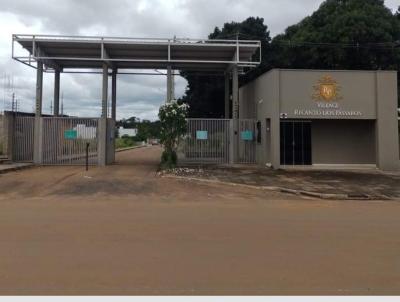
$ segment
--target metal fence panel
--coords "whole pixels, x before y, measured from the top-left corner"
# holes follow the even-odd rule
[[[180,162],[186,163],[225,164],[229,163],[230,126],[230,119],[187,119],[187,132],[180,142],[178,149],[178,157]]]
[[[239,142],[238,146],[239,150],[238,163],[244,163],[251,164],[256,163],[256,143],[255,130],[256,126],[255,124],[255,120],[251,119],[239,119],[239,136],[238,138]]]
[[[13,119],[13,142],[12,153],[13,161],[20,162],[33,162],[34,132],[35,117],[17,116]]]
[[[44,117],[43,122],[42,153],[42,160],[44,165],[83,165],[86,161],[86,144],[89,143],[89,165],[97,165],[98,161],[98,119],[86,118]]]

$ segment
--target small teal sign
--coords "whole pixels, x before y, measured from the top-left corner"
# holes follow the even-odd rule
[[[242,131],[241,134],[241,139],[247,141],[252,141],[253,139],[253,131],[245,130],[247,131]]]
[[[69,129],[64,131],[64,138],[68,140],[73,140],[77,139],[77,130],[71,129]]]
[[[208,131],[196,131],[196,139],[199,140],[207,140],[208,138]]]

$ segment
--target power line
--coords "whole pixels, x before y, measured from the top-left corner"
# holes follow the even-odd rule
[[[321,47],[341,48],[366,49],[394,49],[398,47],[397,42],[384,42],[370,43],[372,42],[366,43],[343,43],[321,42],[300,42],[289,40],[283,40],[279,41],[275,41],[270,44],[277,44],[292,47],[302,46]]]
[[[271,45],[276,44],[295,47],[296,46],[313,46],[330,47],[337,48],[335,47],[350,48],[361,48],[374,49],[372,48],[379,49],[392,49],[400,47],[400,40],[393,41],[389,42],[362,42],[364,43],[356,42],[352,43],[336,42],[319,42],[299,41],[295,41],[288,39],[290,40],[275,40],[270,43]],[[239,36],[245,37],[251,39],[258,39],[261,37],[258,37],[242,33],[239,33]]]

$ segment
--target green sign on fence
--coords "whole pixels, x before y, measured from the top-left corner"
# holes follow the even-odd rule
[[[244,131],[242,131],[241,134],[241,139],[247,141],[252,141],[253,139],[253,132],[248,130]]]
[[[208,138],[208,131],[196,131],[196,136],[197,140],[207,140]]]
[[[64,138],[68,140],[73,140],[77,139],[77,130],[71,129],[69,129],[64,131]]]

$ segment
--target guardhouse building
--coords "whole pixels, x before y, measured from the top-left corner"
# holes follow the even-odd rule
[[[399,170],[399,138],[397,104],[398,100],[397,89],[397,71],[334,71],[312,70],[283,70],[275,69],[264,74],[241,88],[239,94],[239,117],[256,119],[256,162],[261,165],[270,165],[274,168],[282,168],[295,165],[332,166],[365,166],[376,167],[383,170]]]

